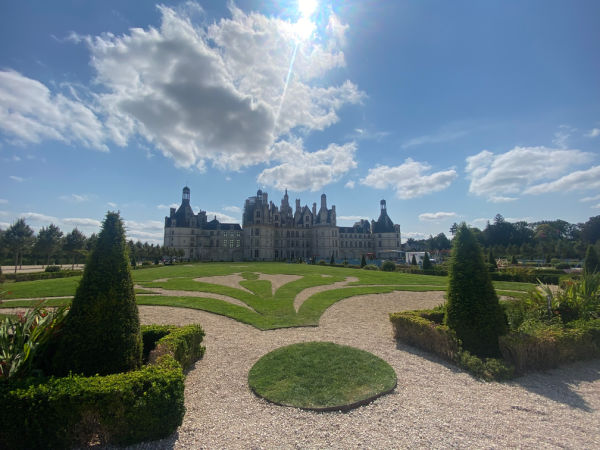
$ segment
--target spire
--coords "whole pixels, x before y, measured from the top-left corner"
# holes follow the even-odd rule
[[[186,200],[189,204],[190,198],[190,191],[189,187],[185,186],[183,189],[182,198],[182,202],[186,202]]]

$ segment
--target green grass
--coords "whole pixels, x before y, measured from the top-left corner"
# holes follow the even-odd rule
[[[328,342],[310,342],[295,344],[277,349],[263,356],[250,370],[248,378],[250,387],[257,395],[277,404],[307,409],[328,410],[350,409],[391,391],[395,388],[397,379],[393,368],[383,360],[365,351]]]
[[[315,265],[275,263],[198,263],[194,264],[159,267],[133,271],[134,282],[141,286],[135,293],[150,293],[143,288],[160,288],[195,292],[199,297],[167,296],[152,295],[136,297],[139,305],[158,305],[198,309],[226,316],[261,329],[268,329],[298,326],[316,326],[325,310],[336,302],[351,296],[399,291],[444,291],[448,282],[446,277],[388,272],[371,271]],[[10,292],[4,298],[11,299],[68,296],[74,295],[80,277],[4,284],[3,289]],[[318,293],[308,298],[296,313],[293,305],[295,297],[305,289],[317,286],[328,285],[345,280],[349,277],[359,279],[341,288]],[[234,274],[239,272],[244,280],[240,282],[240,288],[195,281],[196,278]],[[257,279],[260,273],[297,275],[301,278],[283,285],[273,294],[271,281]],[[524,283],[496,282],[495,285],[501,295],[518,296],[530,289],[532,285]],[[234,298],[246,304],[247,308],[220,300],[203,297],[203,293],[219,294]],[[2,303],[0,307],[13,307],[32,306],[32,301],[12,301]],[[47,306],[68,304],[70,300],[51,299]],[[167,279],[167,281],[153,282],[158,279]]]

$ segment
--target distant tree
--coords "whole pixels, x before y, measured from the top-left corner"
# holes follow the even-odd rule
[[[332,251],[332,254],[330,260],[330,265],[334,265],[335,263],[334,255]]]
[[[427,252],[426,251],[424,256],[423,263],[423,267],[422,267],[424,271],[431,271],[433,270],[433,266],[430,260],[429,256]]]
[[[516,255],[513,254],[511,260],[511,264],[516,265],[518,264],[518,261]]]
[[[413,254],[412,257],[411,261],[411,265],[417,266],[417,262],[415,254]]]
[[[88,376],[97,374],[104,375],[132,370],[141,366],[142,350],[142,343],[139,317],[129,263],[123,223],[118,213],[109,212],[104,220],[97,243],[88,258],[82,278],[65,321],[63,331],[54,360],[56,374],[61,375],[71,372]]]
[[[38,233],[34,246],[34,253],[38,254],[45,257],[45,265],[50,264],[50,258],[60,249],[63,233],[58,226],[51,224],[47,227],[42,227]]]
[[[490,269],[497,269],[497,265],[495,256],[494,255],[493,250],[490,248],[488,256],[488,262]]]
[[[453,236],[455,235],[458,228],[458,224],[456,223],[457,222],[453,223],[449,230],[450,234]]]
[[[92,251],[96,244],[98,240],[98,236],[96,233],[92,233],[90,237],[86,239],[85,245],[85,249],[88,253],[88,254]]]
[[[592,217],[586,222],[582,225],[581,230],[581,237],[583,241],[589,244],[593,244],[600,239],[600,215],[598,216]]]
[[[362,269],[367,264],[366,261],[366,259],[364,253],[362,256],[360,265]]]
[[[33,242],[33,230],[28,226],[23,218],[19,219],[7,229],[4,233],[3,239],[7,248],[14,256],[14,260],[15,264],[14,271],[16,273],[19,262],[22,261],[23,254],[30,249]]]
[[[600,271],[600,261],[593,245],[589,245],[587,249],[585,258],[584,263],[584,273],[588,274],[592,274]]]
[[[486,267],[482,251],[471,229],[463,222],[459,227],[453,241],[452,253],[449,265],[449,280],[445,319],[445,323],[456,332],[465,349],[481,357],[499,356],[499,350],[498,337],[507,331],[506,319],[491,281],[490,275]]]
[[[72,269],[74,269],[74,266],[78,257],[82,255],[82,251],[85,247],[86,237],[75,227],[70,234],[69,232],[65,237],[63,245],[63,249],[66,253],[72,257]]]

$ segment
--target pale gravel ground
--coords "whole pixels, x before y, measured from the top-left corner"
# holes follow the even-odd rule
[[[175,324],[200,323],[206,331],[206,355],[186,376],[186,414],[183,425],[169,438],[132,447],[141,449],[186,448],[390,448],[422,447],[433,448],[461,447],[492,448],[600,448],[600,360],[582,362],[563,368],[522,377],[510,383],[483,383],[433,356],[394,341],[387,313],[395,311],[436,306],[443,301],[443,292],[396,292],[387,294],[358,296],[338,302],[325,312],[318,327],[261,331],[227,318],[200,311],[163,307],[140,306],[142,322]],[[312,340],[327,340],[368,350],[390,363],[398,375],[398,386],[393,393],[348,413],[317,413],[275,406],[255,397],[248,389],[247,374],[254,363],[267,352],[288,344]]]

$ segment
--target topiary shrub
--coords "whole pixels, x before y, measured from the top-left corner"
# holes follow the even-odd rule
[[[367,265],[365,255],[363,254],[361,258],[360,268],[361,266],[361,268]]]
[[[491,281],[483,256],[482,251],[475,236],[464,222],[459,227],[453,241],[452,253],[449,266],[449,284],[447,294],[448,298],[445,319],[445,324],[455,331],[458,337],[462,342],[463,348],[481,357],[496,356],[500,354],[498,338],[507,332],[507,326],[506,319]]]
[[[429,256],[427,252],[425,252],[424,258],[423,260],[422,269],[427,272],[432,272],[433,270],[433,266],[429,258]]]
[[[382,265],[381,270],[388,272],[392,272],[396,270],[396,264],[392,261],[384,261]]]
[[[129,371],[140,367],[142,359],[142,343],[139,318],[132,281],[126,240],[122,221],[118,213],[109,212],[104,220],[96,245],[87,261],[82,279],[72,302],[70,311],[66,319],[54,361],[54,370],[56,374],[63,375],[71,372],[90,376],[96,374],[104,375]]]
[[[49,265],[45,268],[44,272],[60,272],[61,268],[60,266],[56,265]]]

